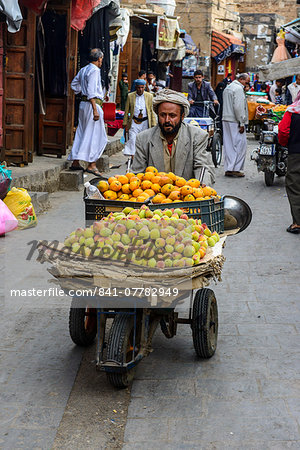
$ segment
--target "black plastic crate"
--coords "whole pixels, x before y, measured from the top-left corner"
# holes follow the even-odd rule
[[[155,209],[174,208],[178,208],[183,209],[185,214],[192,218],[199,219],[209,227],[212,231],[216,231],[220,233],[224,232],[224,200],[222,199],[215,201],[214,199],[205,200],[188,202],[178,202],[167,204],[161,204],[149,205],[149,208],[154,211]]]

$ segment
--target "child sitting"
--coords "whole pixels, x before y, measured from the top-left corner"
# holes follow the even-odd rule
[[[277,88],[275,91],[275,104],[284,104],[282,94],[282,90],[281,88]]]

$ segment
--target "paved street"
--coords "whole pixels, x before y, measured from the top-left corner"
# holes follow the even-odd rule
[[[244,233],[228,238],[224,253],[226,257],[221,283],[211,286],[217,297],[219,309],[219,336],[217,352],[211,360],[198,360],[195,355],[189,326],[179,325],[178,336],[168,341],[159,330],[154,338],[154,352],[140,364],[131,390],[117,391],[107,384],[105,376],[96,372],[92,362],[94,357],[93,348],[84,352],[74,346],[68,335],[68,300],[62,299],[63,307],[58,307],[57,299],[2,299],[0,320],[1,402],[0,425],[0,448],[53,448],[195,449],[299,449],[299,375],[300,289],[299,285],[300,237],[286,233],[285,229],[292,222],[283,179],[277,177],[273,187],[265,187],[263,175],[258,173],[254,162],[248,159],[257,142],[250,139],[244,179],[224,178],[222,168],[218,170],[216,188],[218,192],[243,198],[252,208],[253,218],[251,225]],[[5,290],[1,282],[0,297],[11,288],[50,287],[47,267],[25,257],[32,246],[26,243],[36,239],[62,239],[76,227],[84,224],[84,207],[81,193],[59,192],[52,195],[53,208],[41,216],[37,228],[13,232],[0,240],[1,268],[6,277]],[[112,163],[117,162],[119,155],[112,157]]]

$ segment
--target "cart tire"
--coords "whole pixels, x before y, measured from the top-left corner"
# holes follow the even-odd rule
[[[216,132],[213,136],[212,141],[212,151],[211,149],[212,155],[212,159],[214,164],[216,168],[221,164],[222,156],[222,138],[220,133]]]
[[[214,355],[217,346],[218,328],[218,315],[217,302],[213,291],[205,288],[197,291],[193,304],[192,325],[192,332],[194,348],[198,356],[202,358],[210,358]]]
[[[265,182],[266,186],[272,186],[274,182],[274,178],[275,176],[274,172],[269,171],[265,171],[264,174]]]
[[[70,336],[72,340],[76,345],[85,347],[89,346],[93,343],[97,333],[97,321],[96,310],[91,308],[77,308],[71,307],[69,315],[69,330]],[[88,312],[93,314],[88,316],[86,314]]]
[[[127,362],[127,354],[129,351],[129,361],[132,357],[132,343],[131,341],[134,328],[134,319],[131,313],[121,313],[116,315],[109,333],[107,352],[107,360],[112,360],[120,363]],[[135,371],[135,367],[123,373],[113,372],[107,372],[107,379],[114,387],[121,388],[126,388],[133,380]]]

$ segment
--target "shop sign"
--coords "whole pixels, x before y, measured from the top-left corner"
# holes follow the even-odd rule
[[[182,75],[185,76],[193,76],[195,71],[197,70],[197,58],[194,56],[187,56],[189,57],[185,57],[182,61]]]
[[[158,16],[157,21],[157,25],[156,48],[162,50],[175,49],[177,40],[179,35],[177,19],[173,19],[162,16]]]

